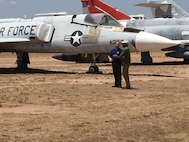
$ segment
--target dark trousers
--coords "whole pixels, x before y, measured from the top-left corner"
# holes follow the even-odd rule
[[[112,63],[112,67],[115,81],[115,86],[117,86],[121,87],[121,62],[119,63],[113,61]]]

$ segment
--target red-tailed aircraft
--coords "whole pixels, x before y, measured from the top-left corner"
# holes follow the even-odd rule
[[[153,16],[157,19],[141,20],[129,20],[133,16],[129,16],[123,12],[119,11],[118,9],[106,4],[100,0],[81,0],[81,1],[83,5],[83,12],[94,13],[98,12],[107,13],[116,19],[125,27],[125,31],[133,32],[137,32],[137,30],[142,30],[151,33],[163,36],[164,37],[174,40],[179,40],[183,43],[184,47],[185,48],[178,48],[176,47],[169,49],[164,50],[169,52],[165,53],[165,55],[169,57],[179,58],[183,58],[184,62],[188,63],[189,61],[189,27],[188,25],[189,21],[189,17],[188,19],[189,14],[187,13],[175,3],[171,0],[148,0],[148,3],[144,3],[138,4],[135,6],[140,6],[152,8],[152,10]],[[141,52],[141,61],[144,63],[152,63],[152,59],[150,56],[149,52]],[[135,18],[138,19],[143,19],[141,18]]]
[[[120,11],[114,8],[103,2],[99,0],[81,0],[81,1],[83,5],[83,11],[84,9],[83,13],[88,13],[86,12],[95,13],[107,13],[113,17],[117,20],[129,19],[132,17],[128,15],[123,12]]]
[[[105,3],[100,0],[81,0],[83,9],[83,13],[106,13],[110,15],[120,22],[122,25],[126,27],[127,23],[125,20],[129,20],[133,18],[136,19],[145,19],[144,15],[128,15],[125,13]],[[144,63],[151,63],[153,62],[151,57],[150,56],[149,51],[145,52],[142,52],[141,55],[141,61]],[[130,28],[126,29],[130,32],[131,30]],[[136,32],[135,30],[134,32]]]

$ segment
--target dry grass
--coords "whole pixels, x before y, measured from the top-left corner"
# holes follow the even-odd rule
[[[179,60],[167,58],[160,53],[153,53],[154,61],[158,64],[152,65],[144,65],[136,64],[131,66],[130,70],[131,84],[134,89],[128,90],[124,89],[112,88],[113,78],[110,65],[103,64],[99,65],[101,70],[105,73],[96,75],[84,73],[88,68],[88,64],[78,64],[67,62],[61,62],[50,58],[51,54],[31,54],[31,58],[30,73],[15,73],[13,69],[8,67],[15,67],[15,55],[7,54],[2,53],[0,57],[0,85],[0,141],[25,141],[29,142],[36,141],[42,141],[49,142],[53,141],[76,142],[152,142],[168,142],[189,141],[189,98],[188,94],[189,90],[188,84],[189,80],[189,66],[180,64],[173,65],[169,64],[160,64],[156,62],[175,61]],[[132,53],[132,62],[139,62],[139,54]]]

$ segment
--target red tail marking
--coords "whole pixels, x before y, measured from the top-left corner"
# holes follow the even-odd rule
[[[90,13],[103,13],[105,12],[109,14],[115,18],[115,19],[120,20],[130,19],[131,17],[123,12],[116,9],[111,6],[109,6],[109,5],[105,3],[100,1],[101,0],[81,0],[81,2],[83,2],[87,3],[88,7]]]

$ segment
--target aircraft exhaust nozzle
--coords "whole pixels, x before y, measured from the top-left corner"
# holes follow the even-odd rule
[[[139,32],[136,37],[135,43],[138,51],[142,52],[147,51],[161,51],[161,49],[162,49],[175,46],[181,45],[182,43],[178,41],[171,40],[167,38],[157,35],[145,32]]]

